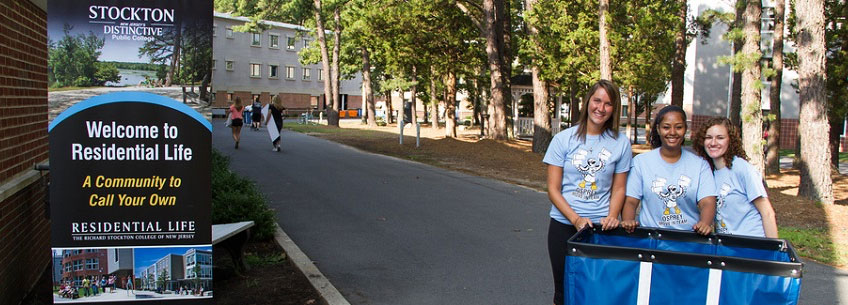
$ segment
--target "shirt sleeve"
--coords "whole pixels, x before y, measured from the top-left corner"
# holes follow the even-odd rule
[[[567,150],[567,138],[563,133],[559,133],[563,135],[558,135],[554,137],[549,146],[543,159],[544,163],[560,167],[564,167],[566,158],[565,153]]]
[[[710,196],[716,196],[717,194],[716,190],[715,179],[711,169],[708,163],[704,160],[699,157],[695,157],[700,163],[699,178],[699,182],[697,194],[697,201]]]
[[[632,166],[629,173],[626,186],[626,196],[641,200],[643,195],[642,180],[640,161],[639,163],[638,160],[632,160]]]
[[[736,172],[739,180],[744,188],[748,202],[751,202],[760,197],[768,197],[760,175],[753,166],[746,162],[739,162],[739,165],[734,164],[734,172]],[[740,169],[736,170],[737,166]]]
[[[619,140],[620,146],[621,156],[619,160],[616,165],[615,173],[623,173],[629,171],[631,167],[632,157],[632,150],[630,142],[624,135],[619,135]]]

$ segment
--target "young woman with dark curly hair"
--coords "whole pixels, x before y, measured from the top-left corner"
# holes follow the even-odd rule
[[[761,176],[752,165],[747,162],[747,157],[742,147],[741,138],[738,131],[727,118],[714,118],[709,120],[694,134],[693,147],[697,154],[708,160],[715,177],[718,195],[715,227],[717,233],[775,238],[778,236],[774,210],[768,198]]]
[[[653,150],[640,154],[633,158],[629,177],[627,181],[625,205],[623,209],[621,226],[631,232],[637,225],[682,230],[692,230],[703,235],[711,234],[715,211],[716,195],[714,178],[707,162],[695,154],[683,148],[684,139],[687,128],[685,111],[681,108],[673,105],[664,108],[659,111],[652,125],[651,131],[651,143]],[[636,209],[641,204],[638,223],[636,219]]]

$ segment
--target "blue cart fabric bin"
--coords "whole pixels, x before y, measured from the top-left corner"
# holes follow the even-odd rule
[[[574,305],[587,304],[657,305],[662,304],[686,305],[699,304],[715,305],[770,304],[796,304],[800,293],[802,270],[803,266],[791,244],[785,240],[721,235],[702,236],[690,231],[666,230],[651,228],[638,228],[630,234],[621,228],[603,232],[597,223],[594,228],[586,227],[567,241],[566,273],[564,280],[565,303]]]

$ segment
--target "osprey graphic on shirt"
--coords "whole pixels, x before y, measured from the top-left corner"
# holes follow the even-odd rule
[[[724,221],[724,217],[722,214],[723,209],[726,204],[726,196],[730,193],[731,189],[731,185],[725,183],[721,186],[717,200],[716,223],[716,233],[727,233],[728,231],[726,224]]]
[[[651,191],[659,197],[666,207],[663,211],[662,221],[658,222],[662,226],[669,226],[688,223],[688,221],[684,218],[678,205],[677,200],[679,198],[685,197],[686,192],[691,182],[691,178],[681,174],[676,184],[668,184],[666,179],[659,177],[653,181]]]
[[[572,165],[583,175],[583,179],[578,184],[578,188],[572,194],[576,197],[586,200],[598,200],[599,196],[595,192],[597,189],[597,182],[595,174],[603,170],[607,162],[610,158],[612,154],[603,147],[595,158],[589,158],[590,151],[583,149],[578,150],[572,160]]]

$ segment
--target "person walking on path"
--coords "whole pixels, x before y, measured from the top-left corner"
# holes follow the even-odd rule
[[[237,96],[233,104],[228,108],[227,113],[231,121],[230,126],[232,129],[232,136],[235,143],[235,149],[239,148],[240,133],[243,123],[243,107],[241,98]]]
[[[717,233],[774,238],[778,238],[778,234],[774,210],[770,202],[761,176],[747,160],[747,156],[742,146],[741,136],[735,126],[727,118],[714,118],[709,120],[694,134],[693,147],[696,153],[707,160],[713,172],[716,183],[718,193],[715,226]]]
[[[625,206],[622,211],[622,227],[629,231],[633,231],[637,225],[680,230],[693,230],[702,235],[707,235],[713,232],[713,221],[715,217],[716,197],[715,181],[707,161],[688,150],[683,149],[684,137],[687,129],[685,112],[681,107],[671,105],[661,109],[652,124],[650,141],[653,150],[640,154],[633,158],[632,167],[627,181]],[[636,220],[636,211],[641,202],[641,209],[638,222]]]
[[[262,114],[261,112],[262,108],[262,104],[259,100],[259,97],[256,97],[251,107],[252,122],[251,125],[253,129],[253,130],[258,131],[260,128],[262,121]]]
[[[551,142],[543,160],[547,164],[547,175],[548,197],[552,204],[549,214],[551,218],[548,235],[548,248],[554,280],[555,290],[553,303],[557,305],[564,304],[564,288],[566,241],[583,227],[592,227],[594,223],[600,223],[604,231],[618,227],[620,211],[624,203],[625,187],[632,157],[631,144],[627,137],[619,132],[620,102],[619,90],[615,84],[607,80],[601,80],[594,85],[584,97],[577,125],[557,134]]]
[[[279,133],[283,126],[283,111],[286,109],[283,106],[281,98],[279,94],[273,97],[272,102],[269,106],[268,113],[265,119],[266,128],[272,116],[275,126],[271,126],[277,129],[277,133],[278,135],[276,139],[272,140],[273,151],[279,152],[280,150],[281,135]]]
[[[127,282],[126,286],[127,290],[127,295],[130,295],[130,293],[135,294],[134,292],[133,275],[129,275],[128,277],[127,275]]]

